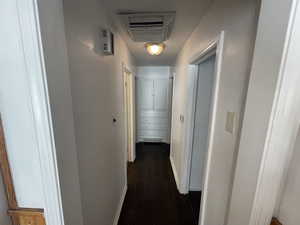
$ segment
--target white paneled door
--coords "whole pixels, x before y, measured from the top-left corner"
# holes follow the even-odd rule
[[[171,113],[170,111],[171,107],[172,91],[172,78],[168,77],[158,77],[150,78],[138,77],[136,84],[137,92],[136,90],[137,106],[137,126],[138,142],[164,142],[169,143],[170,135],[170,117]]]

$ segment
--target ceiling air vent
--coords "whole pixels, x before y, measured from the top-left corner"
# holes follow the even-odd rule
[[[170,36],[172,28],[174,23],[175,17],[175,12],[130,12],[119,12],[118,15],[120,16],[121,20],[131,39],[136,42],[163,42],[167,40]]]

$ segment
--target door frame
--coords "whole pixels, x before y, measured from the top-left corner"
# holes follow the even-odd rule
[[[136,157],[135,142],[135,91],[134,86],[135,88],[135,82],[134,75],[130,69],[123,63],[122,62],[122,67],[123,87],[123,96],[124,104],[123,104],[125,115],[124,113],[125,124],[124,129],[125,127],[125,139],[126,155],[125,160],[129,162],[134,162]],[[128,127],[129,123],[131,127],[131,132],[130,136],[131,140],[131,148],[128,152],[128,144],[129,140],[128,131]],[[129,92],[131,104],[128,105],[127,93],[128,87],[130,88]],[[130,121],[128,121],[128,115],[127,106],[131,108],[130,117]],[[128,81],[128,79],[127,75],[130,74],[130,78]],[[127,83],[130,82],[129,86],[125,83]]]
[[[171,132],[170,133],[171,125],[171,112],[172,108],[173,88],[173,76],[171,73],[171,68],[168,66],[140,66],[138,70],[136,78],[136,91],[137,101],[136,106],[137,122],[136,120],[137,137],[136,139],[137,143],[143,142],[166,143],[170,144],[170,140]],[[151,94],[152,92],[151,101],[151,107],[144,107],[138,103],[138,96],[142,93],[139,93],[140,89],[144,89],[143,84],[141,84],[145,82],[151,82]],[[157,83],[162,83],[160,82],[165,82],[169,83],[162,89],[167,91],[167,104],[167,108],[163,109],[158,109],[156,103],[155,99],[157,95]],[[142,125],[145,120],[145,117],[151,117],[151,120],[155,118],[157,119],[162,117],[161,112],[168,120],[163,122],[163,126],[156,128],[145,126]],[[156,132],[151,132],[151,134],[142,134],[144,130],[156,130]],[[153,69],[155,72],[151,74],[148,71]]]
[[[204,225],[204,218],[207,206],[208,181],[210,177],[210,170],[212,158],[212,148],[214,141],[214,137],[216,122],[217,105],[218,101],[219,91],[220,77],[222,69],[222,64],[224,44],[224,40],[225,32],[221,31],[219,35],[212,41],[210,43],[205,49],[198,52],[195,56],[191,58],[188,69],[188,94],[187,92],[188,99],[186,113],[186,118],[187,124],[185,129],[184,145],[184,149],[182,157],[184,161],[183,168],[182,172],[183,172],[181,188],[180,192],[186,195],[189,191],[190,179],[191,163],[193,140],[194,127],[196,104],[196,99],[198,82],[198,72],[199,64],[204,61],[212,55],[216,55],[214,81],[212,95],[211,111],[210,116],[208,137],[206,159],[204,165],[205,165],[203,174],[201,207],[200,211],[199,224]]]
[[[31,1],[16,1],[18,2],[16,10],[20,24],[18,28],[20,29],[20,34],[19,38],[22,43],[25,66],[28,77],[27,84],[31,101],[32,116],[34,121],[34,126],[38,148],[37,149],[37,153],[39,157],[39,165],[41,173],[44,207],[44,215],[47,224],[63,225],[65,224],[60,181],[59,176],[57,157],[57,152],[54,134],[53,121],[51,110],[46,71],[46,62],[43,48],[39,17],[39,9],[37,0]],[[5,122],[3,121],[4,130],[5,128]],[[62,3],[52,3],[60,5]],[[59,20],[63,18],[58,18]]]

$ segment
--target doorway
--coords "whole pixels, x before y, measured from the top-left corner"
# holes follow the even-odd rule
[[[198,192],[198,201],[194,207],[197,207],[199,215],[199,224],[204,225],[206,216],[207,201],[208,183],[210,176],[210,172],[212,169],[211,160],[212,162],[212,146],[214,142],[214,138],[216,121],[216,116],[219,88],[222,60],[224,41],[224,31],[222,31],[218,37],[209,44],[207,48],[201,51],[194,57],[190,61],[188,76],[189,76],[187,85],[188,91],[188,99],[187,103],[185,137],[184,156],[183,158],[184,162],[182,170],[183,175],[182,186],[179,187],[181,193],[185,194],[192,193],[192,197],[194,195],[193,191]]]
[[[193,200],[193,208],[196,213],[195,217],[199,218],[201,196],[203,184],[203,177],[205,165],[205,161],[207,153],[207,148],[209,129],[209,124],[211,112],[212,98],[213,86],[214,82],[215,66],[215,61],[216,55],[214,52],[212,55],[202,61],[198,65],[198,74],[195,105],[194,120],[192,151],[190,174],[189,183],[189,193]]]
[[[190,175],[190,191],[202,191],[202,182],[204,166],[205,162],[205,158],[207,151],[207,141],[209,129],[209,124],[211,111],[212,93],[214,81],[215,65],[215,59],[216,55],[214,54],[198,64],[198,79],[197,86],[196,101],[194,121],[193,139],[192,150],[192,157]]]
[[[134,126],[135,122],[135,103],[134,105],[135,100],[134,96],[135,84],[135,80],[133,76],[132,72],[123,65],[124,95],[124,105],[125,117],[125,121],[126,147],[127,161],[132,162],[134,162],[135,158],[135,130]]]

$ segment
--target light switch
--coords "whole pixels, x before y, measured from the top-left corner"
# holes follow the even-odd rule
[[[226,125],[225,130],[230,133],[232,134],[234,133],[235,123],[235,112],[227,112]]]

